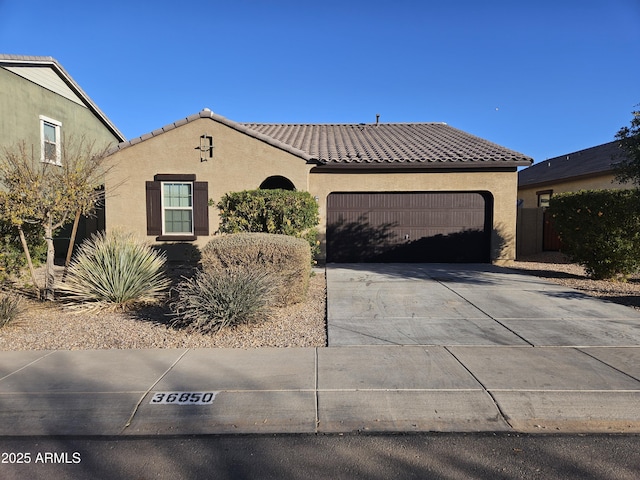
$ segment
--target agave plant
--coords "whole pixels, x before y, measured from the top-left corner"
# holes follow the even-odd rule
[[[66,301],[81,309],[114,309],[127,310],[137,305],[157,303],[163,299],[170,282],[164,273],[165,255],[155,250],[149,245],[138,240],[133,234],[116,230],[108,234],[98,233],[83,243],[69,267],[65,283],[58,284],[58,288],[65,296]]]

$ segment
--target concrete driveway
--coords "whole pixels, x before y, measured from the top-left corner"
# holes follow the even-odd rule
[[[582,346],[623,347],[640,345],[640,313],[628,307],[590,297],[580,292],[513,270],[486,264],[331,264],[327,266],[328,324],[328,346],[387,345],[496,346]]]
[[[445,417],[455,418],[456,428],[476,429],[481,424],[497,431],[504,428],[528,432],[640,432],[640,417],[637,406],[640,399],[640,313],[630,308],[590,297],[581,293],[514,270],[483,264],[464,265],[438,264],[341,264],[327,266],[328,348],[325,355],[338,365],[327,370],[346,376],[340,383],[343,390],[331,394],[339,398],[327,409],[329,420],[343,409],[367,417],[373,412],[388,423],[407,431],[432,421],[429,428],[440,429],[447,422]],[[350,425],[354,418],[343,415],[340,426]],[[319,396],[321,402],[328,393]],[[447,408],[459,409],[448,413]]]
[[[453,432],[640,432],[640,315],[634,309],[604,302],[517,272],[487,265],[328,265],[327,270],[329,347],[234,349],[211,349],[0,352],[0,435],[134,435],[319,433],[448,431]],[[200,399],[209,396],[208,404],[192,404],[194,392]]]

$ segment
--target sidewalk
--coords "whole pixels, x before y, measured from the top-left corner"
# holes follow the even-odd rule
[[[170,434],[412,432],[432,431],[453,432],[503,431],[548,433],[571,432],[640,432],[640,347],[604,347],[582,348],[530,347],[357,346],[345,347],[237,350],[233,349],[181,350],[125,350],[33,352],[0,352],[0,435],[163,435]],[[159,392],[185,392],[206,394],[210,403],[200,405],[188,404],[197,396],[185,397],[187,404],[179,404],[180,395],[173,395],[174,402],[155,404]]]
[[[446,432],[504,431],[541,433],[640,432],[640,313],[630,308],[599,300],[527,275],[489,265],[370,265],[327,266],[329,348],[157,350],[128,350],[0,352],[0,435],[147,435],[257,433]]]

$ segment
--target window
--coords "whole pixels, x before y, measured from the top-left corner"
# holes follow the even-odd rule
[[[274,176],[271,176],[264,180],[259,187],[261,189],[280,189],[292,191],[296,190],[294,185],[288,178],[278,175]]]
[[[146,181],[146,197],[147,235],[154,236],[161,241],[193,241],[199,236],[209,236],[208,213],[208,182],[196,181],[196,176],[192,174],[156,174],[153,181]]]
[[[552,195],[552,190],[544,190],[546,191],[542,191],[536,192],[538,199],[538,207],[543,207],[545,208],[549,206],[550,199]]]
[[[192,183],[162,182],[162,189],[163,219],[163,234],[184,234],[193,235],[193,224]]]
[[[49,118],[44,116],[40,116],[41,152],[41,161],[46,162],[53,163],[57,165],[61,165],[61,122]]]

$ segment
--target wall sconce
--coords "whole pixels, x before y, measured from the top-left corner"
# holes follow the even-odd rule
[[[213,136],[204,134],[200,136],[200,144],[196,149],[200,150],[200,161],[202,162],[206,161],[211,158],[213,158],[213,151],[214,147],[213,140]]]

